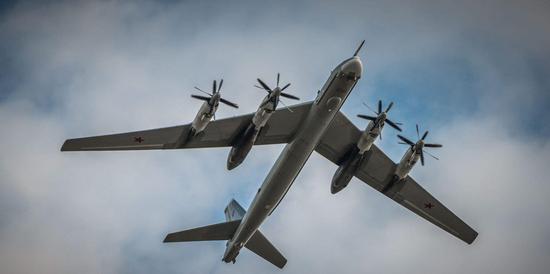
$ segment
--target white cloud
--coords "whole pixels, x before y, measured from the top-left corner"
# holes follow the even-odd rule
[[[291,91],[305,100],[311,100],[333,66],[351,53],[357,41],[367,35],[366,75],[345,108],[348,115],[355,115],[358,93],[366,92],[370,102],[377,96],[397,96],[373,89],[378,78],[442,56],[473,55],[467,60],[478,77],[472,91],[463,93],[487,108],[446,118],[447,125],[434,131],[433,140],[444,142],[440,161],[427,159],[427,167],[414,169],[413,175],[429,190],[481,233],[470,247],[410,213],[356,180],[336,196],[329,194],[330,179],[336,167],[314,154],[276,213],[261,227],[265,234],[290,259],[284,273],[427,272],[452,273],[543,273],[548,266],[550,222],[545,211],[549,207],[545,168],[550,156],[548,139],[520,131],[515,109],[541,108],[547,98],[532,73],[527,54],[548,58],[546,6],[507,4],[498,9],[473,4],[405,5],[312,3],[249,5],[126,3],[122,2],[66,3],[16,5],[0,22],[1,46],[14,71],[0,71],[15,78],[12,89],[0,103],[0,121],[3,137],[0,147],[0,269],[6,273],[91,273],[182,272],[186,273],[281,272],[249,252],[243,251],[236,265],[221,264],[224,243],[162,244],[166,232],[223,221],[223,206],[234,196],[246,207],[282,147],[256,147],[242,166],[231,172],[225,170],[226,149],[145,152],[59,153],[60,146],[65,138],[178,124],[190,121],[199,105],[187,97],[193,86],[208,87],[214,78],[225,77],[223,95],[243,106],[237,111],[220,107],[219,117],[253,111],[263,95],[252,88],[256,76],[273,83],[277,71],[292,84]],[[494,59],[502,55],[484,52],[493,47],[465,41],[470,32],[493,35],[487,41],[511,43],[520,53],[503,61]],[[396,118],[413,125],[416,108],[402,101],[397,103]],[[404,148],[394,145],[389,133],[382,144],[396,160]],[[428,102],[434,90],[416,95]],[[515,64],[511,70],[500,65]]]

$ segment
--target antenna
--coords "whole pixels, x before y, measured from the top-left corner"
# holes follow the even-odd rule
[[[353,56],[354,56],[354,57],[358,55],[358,54],[365,42],[365,40],[363,40],[355,52]]]

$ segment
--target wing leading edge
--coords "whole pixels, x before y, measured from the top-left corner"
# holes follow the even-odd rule
[[[471,244],[479,234],[469,226],[423,188],[413,179],[408,175],[404,181],[392,188],[392,191],[383,194],[430,222],[467,243]],[[339,165],[345,155],[356,143],[361,133],[361,131],[356,127],[340,112],[335,117],[316,149],[316,151],[335,164]],[[383,152],[377,147],[373,145],[366,155],[364,160],[355,175],[359,179],[380,192],[387,185],[391,182],[396,164]]]
[[[209,124],[205,130],[192,138],[188,142],[183,142],[187,137],[191,128],[191,124],[147,130],[115,134],[71,139],[66,140],[62,146],[61,151],[93,151],[116,150],[141,150],[164,149],[193,148],[218,147],[224,147],[231,146],[233,141],[246,127],[252,121],[253,113],[235,117],[213,121]],[[311,106],[312,102],[308,102],[288,107],[293,111],[291,112],[286,109],[279,109],[275,111],[265,126],[261,131],[255,143],[256,145],[285,143],[290,140],[307,114]]]

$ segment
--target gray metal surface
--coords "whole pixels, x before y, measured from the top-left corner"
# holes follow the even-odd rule
[[[234,220],[236,221],[231,221],[187,230],[168,234],[165,238],[163,242],[175,242],[198,241],[223,240],[229,240],[233,235],[240,223],[240,220]]]
[[[242,221],[234,236],[229,242],[223,259],[227,262],[234,261],[240,250],[249,240],[264,220],[276,207],[283,198],[313,151],[329,125],[360,77],[362,70],[362,64],[357,56],[346,60],[336,67],[327,81],[310,110],[305,121],[301,124],[300,129],[293,138],[285,147],[264,181]]]
[[[231,146],[232,141],[240,131],[249,124],[252,118],[252,114],[240,116],[212,121],[205,130],[198,135],[194,137],[182,147],[175,146],[179,138],[186,138],[190,128],[190,124],[184,125],[139,131],[73,139],[66,140],[62,146],[61,151],[97,151],[120,150],[140,150],[163,149],[190,148],[221,147]],[[312,101],[288,107],[293,111],[291,112],[286,109],[280,109],[275,111],[256,140],[256,145],[287,143],[297,130],[311,107]]]
[[[469,244],[474,241],[478,233],[469,226],[423,188],[413,179],[408,175],[403,182],[396,183],[389,191],[384,194],[395,201],[423,218]],[[332,124],[323,137],[316,149],[316,151],[334,163],[339,165],[346,152],[355,145],[361,133],[361,131],[356,127],[340,112],[334,119]],[[356,172],[355,176],[375,189],[381,192],[392,181],[396,165],[390,158],[375,145],[373,145],[370,150],[366,152],[365,159]]]
[[[287,259],[277,250],[261,232],[257,230],[246,244],[245,247],[259,256],[263,258],[278,267],[282,269],[287,262]]]

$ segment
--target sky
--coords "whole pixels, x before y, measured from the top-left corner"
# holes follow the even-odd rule
[[[0,144],[0,273],[450,273],[546,273],[550,266],[550,189],[546,172],[550,158],[550,3],[544,1],[252,1],[6,1],[0,4],[0,121],[2,140]],[[209,88],[213,79],[224,78],[223,97],[240,104],[238,111],[221,105],[216,117],[229,117],[255,111],[264,94],[253,87],[258,77],[273,85],[278,71],[283,82],[293,83],[288,91],[306,101],[313,100],[334,66],[350,56],[363,38],[367,41],[360,54],[364,67],[363,76],[341,110],[361,129],[367,124],[354,116],[370,112],[362,103],[374,106],[378,100],[395,103],[389,117],[404,124],[403,135],[415,138],[414,124],[431,131],[427,140],[444,144],[444,148],[430,151],[441,159],[426,158],[426,167],[417,166],[410,175],[480,234],[473,244],[467,245],[398,205],[357,179],[336,195],[330,194],[330,180],[337,167],[314,152],[281,205],[260,228],[289,261],[282,271],[244,249],[234,265],[221,262],[225,242],[162,244],[167,233],[224,221],[223,209],[233,197],[246,208],[284,145],[254,147],[245,162],[235,170],[226,171],[227,148],[197,150],[60,153],[64,139],[190,123],[201,103],[190,98],[194,86]],[[394,130],[386,128],[377,144],[396,162],[407,148],[397,144]]]

